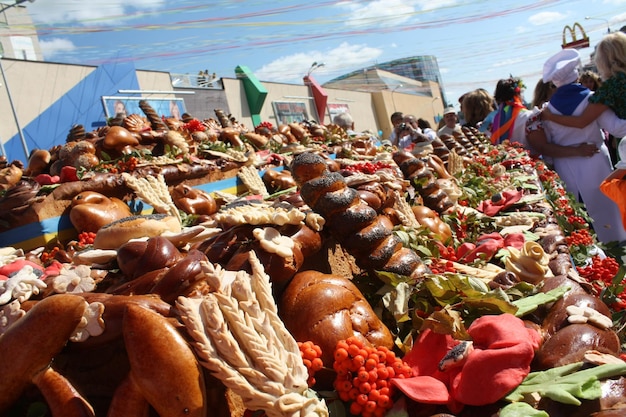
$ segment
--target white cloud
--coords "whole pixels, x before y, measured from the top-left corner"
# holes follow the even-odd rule
[[[514,30],[516,34],[520,34],[527,33],[530,31],[528,27],[526,26],[516,26]]]
[[[371,26],[388,27],[402,24],[410,20],[422,10],[433,10],[455,4],[457,0],[440,0],[436,3],[429,0],[376,0],[363,2],[363,1],[348,0],[337,3],[337,6],[347,11],[350,16],[344,23],[349,26]]]
[[[409,20],[415,14],[415,8],[406,2],[401,0],[377,0],[372,2],[362,3],[364,2],[348,1],[339,3],[338,6],[345,9],[349,12],[350,17],[345,20],[345,24],[351,26],[390,26],[399,25]]]
[[[528,21],[531,25],[538,26],[547,24],[551,24],[558,21],[564,20],[568,15],[558,12],[540,12],[529,17]]]
[[[513,58],[494,62],[492,66],[496,68],[507,66],[511,66],[512,67],[516,65],[514,64],[518,64],[525,61],[525,57],[520,57],[518,58]]]
[[[308,51],[305,53],[299,53],[279,58],[263,66],[254,72],[257,77],[263,81],[292,82],[301,82],[303,77],[310,68],[313,62],[323,63],[325,64],[314,71],[321,76],[325,74],[342,74],[356,67],[371,65],[383,52],[383,50],[370,47],[366,45],[352,45],[345,42],[330,51]]]
[[[41,23],[48,24],[74,22],[89,24],[95,20],[101,24],[114,24],[119,22],[121,16],[129,15],[132,18],[132,11],[143,10],[152,10],[157,9],[165,5],[165,0],[134,0],[130,2],[126,0],[66,0],[62,1],[54,0],[38,0],[28,5],[30,15],[36,23]]]
[[[72,42],[66,39],[58,38],[53,38],[49,40],[40,40],[39,42],[42,52],[44,59],[49,60],[53,59],[56,54],[64,52],[70,52],[76,50],[77,48]]]
[[[620,25],[614,30],[618,30],[623,26],[624,26],[626,19],[626,13],[622,13],[611,17],[609,20],[610,23]],[[624,0],[624,3],[626,3],[626,0]]]

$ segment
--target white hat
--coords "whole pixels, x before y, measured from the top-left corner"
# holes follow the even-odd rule
[[[452,113],[456,114],[456,109],[455,111],[454,107],[448,107],[444,109],[443,115],[449,114]]]
[[[574,49],[564,49],[551,57],[544,63],[543,70],[543,82],[553,82],[558,87],[575,82],[578,78],[578,72],[577,70],[581,63],[580,55],[578,51]]]
[[[618,148],[618,153],[620,161],[619,160],[615,166],[615,169],[626,169],[626,140],[622,139],[619,143]]]

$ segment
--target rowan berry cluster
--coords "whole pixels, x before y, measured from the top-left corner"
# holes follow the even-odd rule
[[[619,269],[619,263],[614,258],[608,257],[602,259],[598,256],[593,256],[591,265],[576,268],[581,277],[583,277],[590,281],[601,281],[608,285],[611,285],[613,280]]]
[[[437,248],[439,252],[439,258],[445,260],[451,261],[454,262],[458,261],[458,260],[455,249],[452,245],[445,246],[442,244],[437,244]]]
[[[96,232],[80,232],[78,236],[78,243],[79,245],[84,247],[85,246],[93,245],[96,236]]]
[[[454,263],[450,260],[439,259],[434,261],[429,267],[434,274],[442,274],[447,272],[454,273],[456,272],[456,268],[454,267]]]
[[[57,246],[56,246],[49,250],[50,251],[45,251],[40,255],[40,259],[42,263],[46,264],[55,260],[55,258],[61,249]]]
[[[569,224],[576,228],[587,227],[587,223],[586,221],[583,217],[574,215],[570,215],[567,220]]]
[[[183,129],[187,130],[189,132],[202,132],[206,130],[206,126],[199,120],[197,119],[192,119],[187,123],[183,124]]]
[[[594,243],[591,235],[587,229],[581,229],[572,231],[570,235],[565,237],[566,243],[570,246],[575,246],[579,245],[586,246],[590,246]]]
[[[307,381],[308,386],[311,387],[315,385],[316,381],[314,377],[315,373],[323,368],[323,363],[321,359],[322,352],[321,347],[309,341],[304,342],[297,342],[303,362],[307,369],[309,377]]]
[[[367,161],[369,162],[364,162],[352,164],[345,167],[345,170],[351,172],[358,172],[368,174],[373,174],[379,170],[389,168],[392,166],[388,163],[383,162],[381,161],[371,162]]]
[[[384,347],[373,347],[367,346],[361,341],[353,337],[338,342],[334,354],[333,368],[338,373],[334,382],[334,386],[341,400],[345,402],[350,402],[350,413],[354,415],[361,415],[365,417],[381,417],[393,406],[390,378],[406,378],[412,376],[412,370],[409,366],[396,356],[394,352]]]
[[[112,173],[131,172],[135,170],[139,161],[137,157],[131,156],[127,160],[121,159],[114,163],[104,163],[100,164],[99,169]]]

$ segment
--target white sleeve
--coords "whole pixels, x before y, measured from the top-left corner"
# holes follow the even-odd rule
[[[602,113],[597,120],[597,122],[601,128],[607,131],[614,136],[618,137],[622,137],[626,136],[626,119],[619,119],[611,109],[608,109]]]

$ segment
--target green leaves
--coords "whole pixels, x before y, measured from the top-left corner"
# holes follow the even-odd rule
[[[501,417],[550,417],[549,414],[542,410],[535,409],[530,405],[526,403],[513,403],[504,407],[499,411],[498,416]]]
[[[524,401],[527,395],[535,393],[540,395],[565,404],[580,405],[581,399],[588,400],[599,399],[602,394],[600,379],[626,374],[626,363],[614,364],[607,364],[583,370],[578,370],[583,366],[583,362],[579,362],[539,372],[530,373],[518,387],[504,398],[508,401],[515,402]]]
[[[534,295],[525,297],[515,301],[513,303],[517,308],[516,316],[521,317],[534,311],[540,306],[545,304],[554,302],[561,298],[570,288],[568,287],[559,287],[544,293],[538,293]]]

